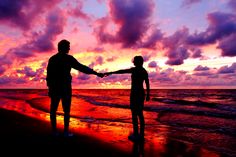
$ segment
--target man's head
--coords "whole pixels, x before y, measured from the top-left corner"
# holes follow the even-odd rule
[[[133,60],[134,65],[137,66],[143,66],[143,63],[144,61],[142,56],[135,56]]]
[[[69,53],[70,47],[70,42],[67,40],[64,39],[62,40],[58,43],[58,52],[65,53]]]

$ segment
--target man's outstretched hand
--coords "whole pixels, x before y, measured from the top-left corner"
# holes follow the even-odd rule
[[[112,72],[107,72],[105,73],[98,73],[96,74],[98,77],[102,77],[100,78],[106,77],[112,74]]]

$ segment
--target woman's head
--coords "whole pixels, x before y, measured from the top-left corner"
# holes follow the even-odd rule
[[[142,56],[135,56],[133,60],[134,65],[137,66],[143,66],[143,63],[144,61]]]

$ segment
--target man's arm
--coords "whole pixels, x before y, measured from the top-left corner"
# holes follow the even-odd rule
[[[101,73],[98,73],[92,69],[87,66],[84,65],[80,63],[73,57],[72,58],[72,63],[71,61],[72,65],[72,69],[73,68],[77,70],[86,74],[92,74],[96,75],[100,77],[102,77],[105,75]]]
[[[51,65],[51,61],[49,60],[48,62],[46,76],[46,82],[48,87],[50,87],[52,84],[52,72]]]

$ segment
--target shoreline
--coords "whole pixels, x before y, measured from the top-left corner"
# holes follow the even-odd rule
[[[145,111],[145,117],[147,126],[145,134],[145,142],[143,146],[139,146],[128,140],[127,136],[132,132],[132,125],[130,112],[125,108],[122,105],[128,102],[123,96],[128,96],[127,91],[117,92],[109,91],[112,97],[107,96],[103,98],[104,92],[75,91],[75,96],[72,103],[70,130],[76,136],[65,140],[62,136],[55,138],[51,135],[51,129],[49,113],[49,101],[45,91],[35,90],[23,91],[25,90],[14,91],[0,91],[1,99],[0,118],[1,126],[0,133],[1,149],[8,154],[14,154],[14,150],[23,155],[33,149],[37,153],[42,153],[47,154],[48,152],[57,153],[65,152],[66,153],[73,153],[82,156],[138,156],[137,151],[144,150],[145,157],[152,157],[181,156],[188,157],[189,155],[198,157],[202,156],[217,157],[222,155],[228,157],[236,156],[236,153],[233,146],[236,145],[235,136],[230,136],[226,131],[234,130],[235,121],[223,118],[217,118],[208,115],[204,116],[196,114],[192,111],[207,113],[216,113],[222,108],[202,108],[197,105],[192,109],[193,104],[182,105],[162,104],[153,100],[152,104],[145,104],[149,107],[155,107],[161,110],[153,110],[153,112]],[[63,115],[61,106],[59,106],[58,115],[58,128],[61,133],[63,128]],[[169,112],[163,115],[161,111],[171,111],[171,109],[183,111],[175,113]],[[117,102],[118,106],[113,107]],[[186,113],[183,109],[188,109]],[[161,117],[161,121],[156,119]],[[185,114],[191,112],[191,114]]]

